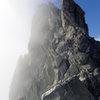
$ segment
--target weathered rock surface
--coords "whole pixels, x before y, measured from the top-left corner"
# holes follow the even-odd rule
[[[84,14],[85,14],[83,10],[72,0],[62,0],[61,4],[62,8],[61,12],[62,16],[62,24],[64,29],[67,30],[68,30],[69,25],[83,28],[84,30],[84,32],[85,30],[87,34],[88,30],[87,25],[85,22]]]
[[[70,79],[68,79],[68,80],[61,83],[60,83],[53,88],[48,91],[42,95],[41,100],[94,100],[94,97],[92,95],[84,85],[81,81],[79,81],[78,77],[75,76]]]
[[[62,0],[61,6],[61,10],[59,9],[51,3],[42,5],[40,5],[36,13],[33,18],[32,27],[32,31],[30,40],[29,45],[29,53],[19,59],[11,86],[10,93],[10,100],[40,100],[42,95],[42,100],[99,100],[100,98],[100,43],[99,41],[95,41],[94,38],[89,37],[87,24],[85,23],[84,12],[73,0]],[[71,91],[69,91],[69,88],[71,88]]]

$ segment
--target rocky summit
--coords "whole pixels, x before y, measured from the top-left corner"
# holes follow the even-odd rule
[[[53,3],[44,4],[40,5],[35,14],[32,21],[32,26],[31,35],[28,47],[28,54],[24,55],[24,57],[20,57],[15,71],[10,90],[9,99],[10,100],[100,100],[100,42],[89,36],[87,23],[86,25],[85,21],[85,17],[84,19],[85,12],[72,0],[62,0],[61,3],[61,9],[57,8]]]

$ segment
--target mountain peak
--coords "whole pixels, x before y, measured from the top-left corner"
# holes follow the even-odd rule
[[[61,3],[61,13],[62,21],[62,25],[65,30],[67,30],[67,27],[70,25],[75,27],[79,27],[85,30],[87,34],[88,32],[88,28],[86,22],[85,24],[85,20],[84,16],[85,14],[83,10],[72,0],[62,0]]]
[[[42,5],[39,8],[33,18],[31,36],[29,44],[29,50],[28,54],[23,57],[25,58],[21,58],[17,66],[12,83],[10,91],[10,100],[64,100],[100,100],[100,42],[95,41],[94,38],[89,37],[87,24],[85,23],[84,12],[73,0],[62,0],[61,5],[61,10],[51,3]]]

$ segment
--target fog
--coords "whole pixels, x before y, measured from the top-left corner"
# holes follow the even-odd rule
[[[20,55],[23,55],[28,52],[27,47],[28,49],[28,44],[30,36],[31,31],[31,27],[32,17],[33,16],[35,11],[36,11],[36,8],[39,3],[47,2],[47,0],[0,0],[0,99],[3,100],[8,100],[9,90],[11,82],[16,66],[17,61]]]
[[[36,10],[38,5],[42,3],[50,1],[58,3],[61,0],[0,0],[0,99],[3,100],[8,100],[9,90],[12,79],[16,66],[19,56],[28,53],[28,45],[30,37],[31,31],[32,18]],[[100,38],[97,39],[100,40]]]

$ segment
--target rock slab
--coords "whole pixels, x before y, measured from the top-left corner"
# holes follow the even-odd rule
[[[92,95],[84,85],[78,78],[79,77],[75,76],[73,77],[70,79],[69,79],[66,81],[55,86],[51,89],[42,95],[42,96],[41,100],[94,100],[94,97]]]

